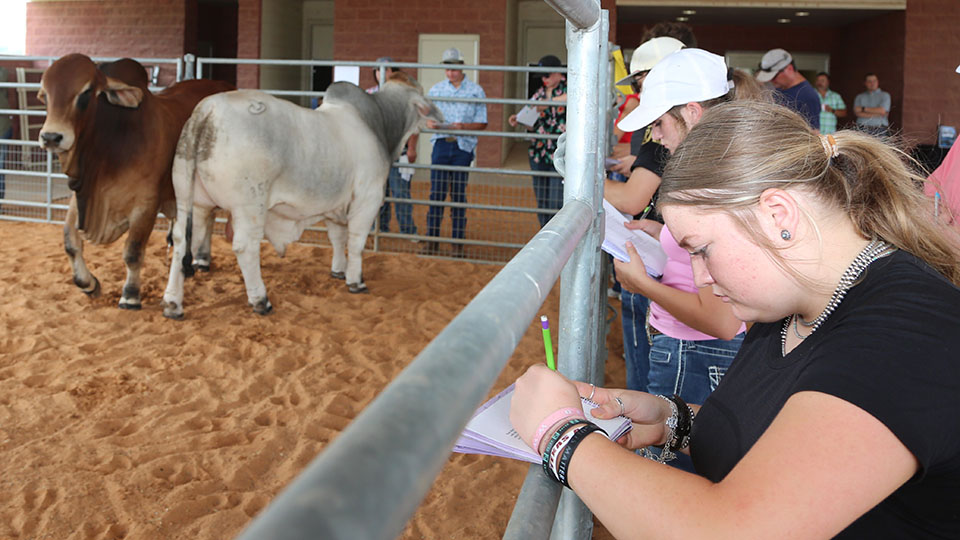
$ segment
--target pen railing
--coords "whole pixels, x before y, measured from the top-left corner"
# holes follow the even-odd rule
[[[568,20],[566,28],[569,70],[567,125],[568,148],[563,207],[414,360],[237,538],[243,539],[385,539],[398,537],[449,457],[452,446],[487,394],[558,278],[562,276],[558,338],[559,371],[572,378],[601,383],[603,307],[600,291],[600,245],[602,238],[602,157],[606,151],[607,107],[599,105],[609,89],[606,38],[610,22],[596,0],[549,1]],[[533,467],[530,471],[504,538],[551,538],[586,539],[592,534],[592,515],[570,490],[560,496],[560,490]]]

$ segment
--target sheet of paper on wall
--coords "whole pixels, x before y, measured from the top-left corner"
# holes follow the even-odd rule
[[[348,82],[359,85],[360,79],[360,70],[359,66],[334,66],[333,79],[334,82],[339,82],[341,81]]]
[[[463,433],[452,450],[457,453],[491,455],[536,463],[541,463],[541,456],[521,439],[510,423],[509,414],[514,387],[511,385],[481,406],[467,425]],[[590,412],[598,406],[594,402],[581,398],[586,418],[601,427],[608,435],[611,440],[616,440],[632,428],[632,423],[628,418],[621,416],[610,419],[596,419]]]
[[[517,121],[529,127],[533,127],[539,117],[539,113],[535,107],[527,105],[522,108],[517,114]]]
[[[632,220],[631,216],[622,214],[605,199],[603,199],[603,206],[605,213],[605,234],[601,248],[619,260],[628,263],[630,259],[624,244],[629,240],[634,246],[643,261],[649,275],[658,278],[662,276],[667,257],[658,240],[642,231],[627,229],[623,222]]]

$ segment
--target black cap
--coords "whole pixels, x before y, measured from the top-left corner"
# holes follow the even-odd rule
[[[562,67],[562,64],[559,58],[553,55],[546,55],[539,60],[537,65],[540,67]]]

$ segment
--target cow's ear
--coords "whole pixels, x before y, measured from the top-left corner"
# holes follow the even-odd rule
[[[130,108],[138,108],[143,98],[143,90],[137,87],[128,85],[116,79],[107,77],[106,86],[103,91],[110,103],[118,106]]]

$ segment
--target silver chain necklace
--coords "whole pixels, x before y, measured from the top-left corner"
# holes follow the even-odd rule
[[[781,355],[786,356],[786,340],[788,329],[792,324],[795,336],[802,340],[812,335],[839,305],[849,290],[856,282],[864,270],[877,259],[888,255],[894,251],[895,247],[881,240],[873,240],[859,253],[843,273],[837,286],[824,310],[812,321],[808,323],[798,314],[794,314],[784,320],[781,335]],[[810,328],[810,334],[803,335],[798,332],[798,322]]]

